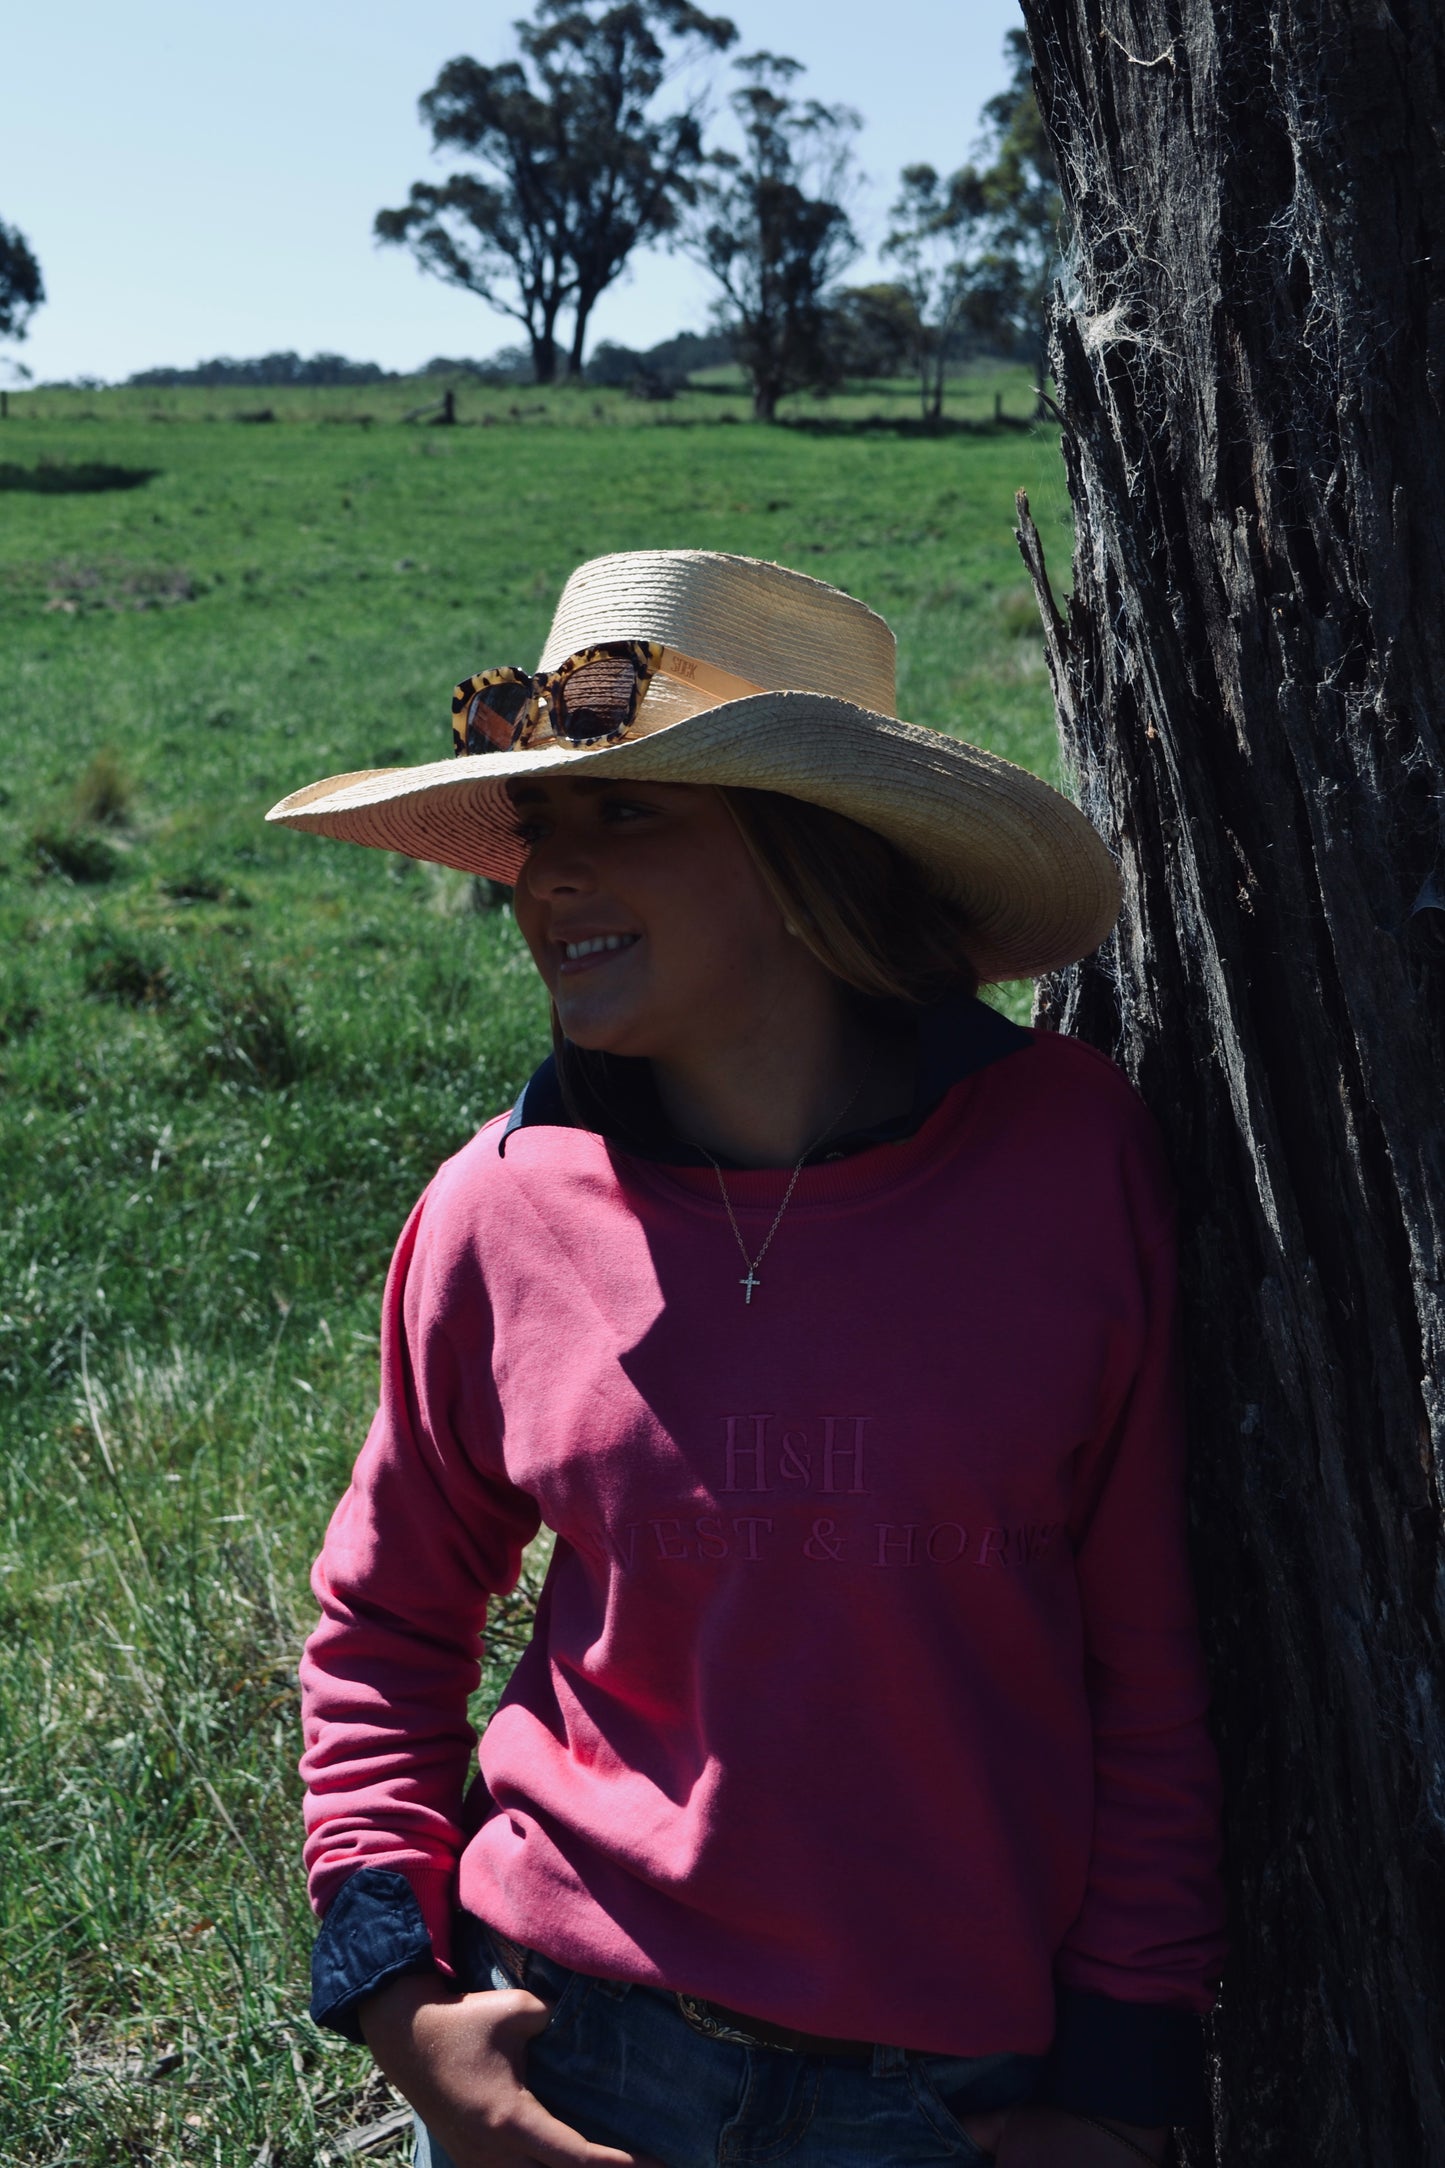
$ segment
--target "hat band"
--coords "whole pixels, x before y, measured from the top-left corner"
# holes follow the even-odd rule
[[[664,645],[657,671],[651,680],[628,735],[630,739],[647,736],[676,722],[731,700],[751,697],[769,689],[756,682]]]
[[[664,645],[658,669],[659,673],[679,682],[713,694],[720,700],[752,696],[768,689],[757,682],[727,671]]]

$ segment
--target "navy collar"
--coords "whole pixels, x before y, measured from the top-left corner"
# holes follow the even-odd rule
[[[974,996],[954,995],[919,1012],[917,1057],[913,1103],[906,1113],[827,1141],[806,1163],[831,1161],[914,1134],[953,1085],[1029,1043],[1033,1034]],[[516,1130],[535,1127],[589,1127],[620,1149],[661,1163],[700,1167],[710,1164],[706,1155],[671,1129],[658,1097],[649,1064],[641,1059],[607,1057],[605,1106],[598,1106],[596,1124],[575,1122],[564,1101],[555,1058],[549,1055],[533,1074],[519,1096],[497,1146],[501,1155]]]

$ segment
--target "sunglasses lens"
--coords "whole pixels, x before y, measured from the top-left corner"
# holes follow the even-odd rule
[[[625,728],[632,719],[638,702],[639,674],[631,658],[601,656],[584,663],[551,689],[549,697],[554,717],[554,729],[575,744],[606,737]]]
[[[527,706],[530,690],[526,683],[504,681],[485,687],[473,696],[466,709],[466,746],[469,754],[509,749],[517,721]]]

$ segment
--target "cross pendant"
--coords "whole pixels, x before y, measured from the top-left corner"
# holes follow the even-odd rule
[[[738,1282],[746,1289],[745,1298],[746,1305],[750,1306],[753,1291],[755,1287],[761,1284],[760,1279],[755,1274],[751,1265],[749,1265],[747,1276]]]

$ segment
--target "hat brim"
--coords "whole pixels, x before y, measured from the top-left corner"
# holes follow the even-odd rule
[[[918,863],[933,886],[959,903],[971,927],[970,958],[985,982],[1036,975],[1077,961],[1104,941],[1118,914],[1122,891],[1114,862],[1091,823],[1060,793],[1028,771],[966,742],[819,693],[767,691],[711,707],[640,737],[590,751],[553,747],[338,775],[291,794],[269,810],[269,821],[441,864],[507,883],[515,882],[525,856],[506,786],[528,776],[568,774],[773,791],[830,808],[885,836]]]

